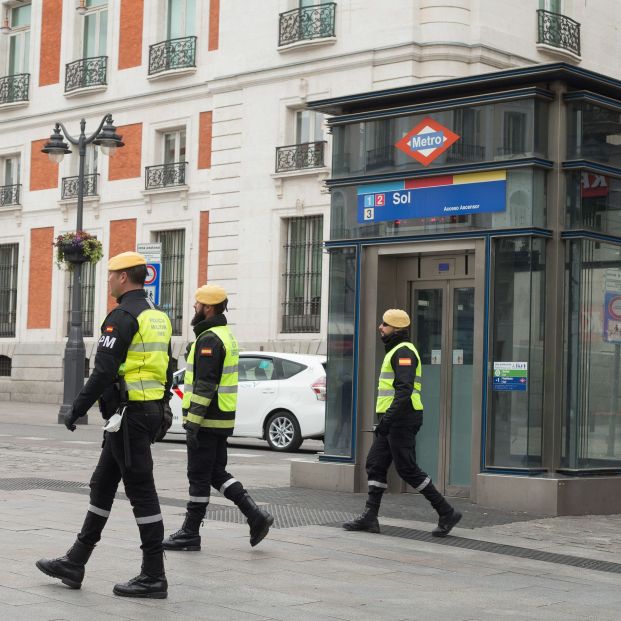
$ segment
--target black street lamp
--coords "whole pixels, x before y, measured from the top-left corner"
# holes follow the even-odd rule
[[[124,146],[121,136],[117,135],[111,114],[106,114],[95,132],[87,137],[85,133],[85,119],[80,120],[80,136],[76,139],[70,135],[62,123],[56,122],[52,135],[42,150],[53,161],[60,164],[65,154],[71,153],[61,134],[73,145],[78,146],[79,160],[79,169],[77,195],[77,217],[76,232],[82,231],[84,183],[86,148],[88,144],[99,145],[105,155],[112,156],[118,147]],[[74,264],[70,329],[65,350],[63,400],[58,416],[58,422],[63,423],[65,414],[70,411],[74,399],[84,385],[85,348],[83,339],[81,297],[82,290],[81,274],[84,257],[68,258]],[[87,415],[78,421],[87,424]]]

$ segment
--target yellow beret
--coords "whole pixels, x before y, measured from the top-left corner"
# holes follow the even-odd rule
[[[397,328],[407,328],[410,324],[410,319],[408,315],[404,310],[398,309],[388,309],[383,316],[383,322],[388,325]]]
[[[117,271],[141,265],[146,265],[147,263],[144,256],[136,252],[128,251],[129,252],[124,252],[110,258],[108,264],[108,271]]]
[[[212,284],[205,284],[195,291],[195,298],[199,303],[207,305],[214,305],[223,302],[227,297],[226,291],[221,286]]]

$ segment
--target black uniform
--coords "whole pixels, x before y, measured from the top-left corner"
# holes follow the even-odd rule
[[[168,537],[163,544],[165,550],[197,551],[201,549],[200,525],[206,513],[212,486],[234,503],[246,517],[250,528],[250,544],[255,547],[266,536],[275,519],[266,511],[258,507],[243,485],[227,471],[227,439],[233,432],[233,428],[203,427],[197,428],[196,423],[186,422],[188,464],[189,498],[186,515],[182,528]],[[192,393],[210,401],[204,410],[204,418],[220,420],[234,420],[234,412],[220,412],[217,391],[222,376],[226,354],[225,345],[215,333],[208,331],[212,327],[228,325],[224,314],[217,314],[198,323],[194,328],[197,339],[195,347]],[[203,350],[210,354],[200,355]]]
[[[423,410],[415,410],[411,400],[418,361],[413,351],[407,347],[401,347],[395,351],[390,361],[395,375],[394,381],[395,397],[388,410],[381,415],[372,446],[367,457],[366,466],[368,478],[368,498],[366,506],[377,514],[383,493],[387,487],[387,472],[393,460],[400,477],[419,492],[423,494],[440,516],[449,515],[453,509],[431,482],[430,477],[416,464],[415,445],[416,435],[423,422]],[[387,353],[400,343],[410,342],[407,331],[399,330],[382,339]],[[409,358],[410,364],[404,363]]]
[[[172,360],[169,343],[169,361],[163,401],[130,401],[124,415],[123,426],[127,425],[130,453],[125,455],[123,430],[115,433],[105,432],[102,452],[90,482],[90,505],[78,540],[89,546],[93,546],[98,542],[111,510],[119,482],[123,480],[125,491],[132,505],[135,518],[139,528],[145,565],[154,564],[149,573],[156,575],[163,574],[163,564],[161,560],[164,530],[157,493],[154,484],[151,445],[162,423],[164,403],[169,397],[172,380]],[[130,343],[138,329],[137,315],[152,307],[143,289],[126,292],[119,300],[119,305],[110,312],[102,325],[102,332],[95,359],[95,367],[85,386],[75,400],[73,406],[74,414],[82,416],[103,393],[107,396],[102,404],[102,411],[107,410],[109,416],[116,405],[110,403],[112,387],[116,380],[120,365],[125,361]]]
[[[218,490],[227,498],[238,504],[246,492],[242,484],[238,481],[226,470],[227,462],[227,439],[234,432],[232,428],[201,428],[198,433],[198,448],[187,447],[188,457],[187,473],[189,484],[189,501],[187,507],[187,514],[193,524],[199,524],[204,517],[209,500],[211,486]],[[194,381],[193,392],[211,400],[204,417],[222,419],[218,405],[217,390],[223,370],[224,361],[226,353],[222,340],[213,332],[202,333],[213,327],[227,325],[227,320],[224,314],[218,314],[197,324],[193,329],[197,337],[194,360]],[[208,356],[202,356],[197,353],[205,348],[212,353]]]

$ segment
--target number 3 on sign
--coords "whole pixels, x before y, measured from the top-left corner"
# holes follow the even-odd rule
[[[374,208],[366,208],[364,211],[364,219],[365,221],[374,219]]]

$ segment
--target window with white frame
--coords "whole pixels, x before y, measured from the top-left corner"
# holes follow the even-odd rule
[[[185,162],[186,152],[186,133],[185,129],[179,129],[177,130],[163,132],[162,141],[163,151],[163,155],[162,159],[164,164],[170,164],[182,162]]]
[[[323,115],[314,111],[308,110],[297,110],[295,116],[295,143],[298,144],[323,141],[324,137],[323,132]]]
[[[311,333],[320,331],[323,225],[323,218],[320,214],[315,216],[288,218],[284,220],[285,234],[283,247],[284,255],[282,318],[282,333]]]
[[[161,231],[154,233],[155,241],[162,243],[161,262],[160,308],[167,313],[171,321],[173,331],[173,335],[182,335],[183,325],[184,287],[185,229]]]
[[[2,291],[2,295],[0,295],[0,337],[15,337],[16,333],[16,311],[18,267],[18,257],[19,245],[15,243],[13,244],[0,244],[0,291]]]
[[[20,167],[20,156],[16,154],[14,155],[8,155],[0,158],[0,207],[11,205],[18,205],[20,201],[20,186],[21,180],[20,176],[21,172]]]
[[[86,3],[87,12],[84,16],[83,25],[83,34],[82,57],[87,58],[106,56],[107,52],[108,9],[108,0],[87,0]]]
[[[85,164],[83,190],[83,196],[97,196],[99,183],[97,175],[98,171],[98,146],[91,144],[86,146]],[[78,195],[79,163],[79,154],[74,151],[71,158],[70,167],[70,176],[62,178],[62,199],[76,199]]]
[[[167,40],[192,36],[196,34],[196,30],[195,26],[196,20],[196,0],[167,0]]]
[[[12,155],[8,155],[0,158],[0,185],[3,186],[16,185],[20,183],[20,176],[21,172],[20,168],[20,156],[16,154]]]
[[[15,75],[29,73],[30,39],[31,7],[30,3],[14,6],[9,9],[9,21],[10,29],[8,45],[7,68],[7,75]]]

